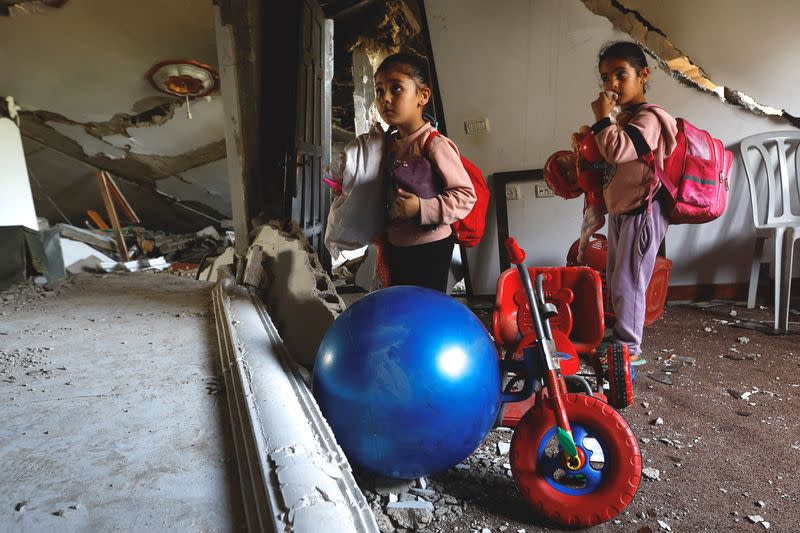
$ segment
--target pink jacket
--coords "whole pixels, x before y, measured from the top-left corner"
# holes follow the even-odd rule
[[[609,117],[599,120],[592,128],[600,152],[610,165],[605,178],[603,195],[608,212],[612,214],[626,213],[645,204],[651,189],[655,192],[659,185],[651,168],[639,158],[652,150],[657,164],[663,166],[664,158],[671,154],[676,145],[677,124],[675,119],[664,110],[658,107],[643,109],[641,105],[634,105],[621,112],[615,120]]]
[[[387,236],[390,243],[396,246],[410,246],[432,242],[448,237],[452,232],[450,224],[465,217],[471,210],[477,198],[471,181],[461,162],[458,147],[449,139],[440,135],[431,141],[427,154],[422,154],[424,145],[429,133],[434,127],[427,123],[405,138],[391,137],[387,149],[387,157],[399,160],[405,160],[426,155],[443,180],[444,191],[436,197],[420,200],[420,224],[415,221],[390,221],[387,228]]]

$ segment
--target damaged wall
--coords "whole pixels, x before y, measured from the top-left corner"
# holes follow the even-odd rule
[[[476,0],[438,0],[426,3],[431,37],[450,135],[464,153],[489,175],[495,172],[541,168],[552,151],[570,148],[570,135],[580,125],[594,122],[589,104],[601,88],[595,60],[602,43],[629,37],[613,28],[608,19],[592,14],[580,0],[509,0],[500,6]],[[769,105],[797,106],[796,89],[800,67],[786,43],[796,38],[795,22],[800,16],[800,4],[781,2],[782,13],[768,24],[750,24],[761,16],[758,6],[737,2],[734,9],[724,0],[714,0],[701,9],[688,0],[677,0],[659,8],[659,13],[671,19],[670,26],[683,28],[672,41],[706,70],[715,82],[754,93],[773,83],[772,92],[756,95]],[[737,152],[734,162],[728,212],[717,221],[699,226],[672,226],[667,236],[667,256],[674,260],[671,285],[745,283],[748,279],[754,235],[745,175]],[[542,265],[563,265],[569,245],[578,235],[582,205],[579,199],[535,198],[532,183],[521,185],[522,199],[508,201],[509,229],[528,250],[530,260]],[[735,149],[742,137],[765,131],[790,129],[785,121],[754,115],[720,102],[718,98],[680,84],[658,69],[654,69],[647,100],[663,105],[675,116],[685,117],[724,141],[727,147]],[[491,208],[486,237],[478,248],[469,250],[475,293],[493,293],[499,271],[495,213]],[[488,116],[491,126],[490,134],[465,136],[462,122]],[[748,28],[746,36],[725,36],[726,51],[718,43],[726,28]],[[748,50],[754,41],[774,52],[758,57]],[[649,8],[660,5],[654,0],[641,0],[636,3],[646,17]],[[722,74],[737,72],[736,78],[729,82]],[[694,36],[686,45],[680,41],[682,35]],[[723,12],[727,26],[717,19]],[[730,258],[721,264],[719,258]]]
[[[325,333],[332,322],[345,308],[332,283],[322,267],[318,258],[309,245],[300,229],[294,224],[285,229],[277,222],[273,221],[253,230],[254,237],[251,248],[261,247],[265,276],[263,300],[291,355],[298,363],[309,368],[313,366],[318,348]]]
[[[163,180],[165,192],[189,201],[190,205],[219,219],[230,217],[230,201],[227,192],[227,174],[209,166],[225,158],[222,102],[218,92],[191,102],[192,119],[188,120],[186,102],[153,89],[145,75],[151,66],[164,60],[186,58],[217,66],[212,4],[208,0],[115,2],[100,0],[72,0],[60,8],[33,16],[0,17],[0,71],[14,74],[0,78],[0,93],[13,95],[22,108],[21,129],[28,153],[46,145],[50,150],[47,156],[59,161],[62,176],[78,174],[83,165],[108,170],[130,184],[139,184],[146,202],[171,205],[160,201],[158,190]],[[184,231],[173,224],[173,207],[166,210],[150,209],[135,203],[134,207],[143,214],[143,223],[149,227]],[[85,197],[63,198],[62,210],[76,217],[86,212]],[[209,219],[184,213],[178,216],[186,222],[193,219],[193,230],[208,224]],[[56,189],[65,189],[75,184],[61,183]]]

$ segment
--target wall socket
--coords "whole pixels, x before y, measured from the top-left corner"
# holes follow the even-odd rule
[[[506,194],[506,200],[520,200],[522,197],[521,189],[519,185],[507,185],[505,190]]]
[[[468,135],[479,134],[486,134],[490,132],[490,130],[488,118],[480,118],[482,119],[469,120],[465,121],[464,124],[465,133]]]
[[[547,184],[545,181],[540,183],[534,183],[535,196],[538,198],[554,197],[554,193]]]

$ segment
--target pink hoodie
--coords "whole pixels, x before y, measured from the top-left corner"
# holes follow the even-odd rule
[[[395,159],[405,160],[426,155],[443,180],[444,191],[436,197],[420,200],[420,224],[415,221],[390,221],[387,228],[388,241],[395,246],[410,246],[432,242],[446,238],[452,233],[450,224],[465,217],[471,210],[477,198],[471,181],[461,162],[458,148],[451,140],[441,135],[432,140],[427,154],[422,154],[425,142],[433,127],[429,122],[404,138],[392,137],[389,141],[387,154]]]
[[[654,193],[660,183],[654,183],[655,177],[652,169],[639,158],[652,150],[657,164],[663,166],[664,158],[672,153],[676,145],[677,124],[675,119],[664,110],[656,106],[643,108],[644,104],[631,106],[622,111],[615,120],[609,116],[600,120],[592,127],[599,150],[610,166],[606,174],[603,195],[608,212],[612,214],[626,213],[645,204],[652,187]]]

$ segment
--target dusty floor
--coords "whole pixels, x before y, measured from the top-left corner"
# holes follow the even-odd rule
[[[49,290],[31,285],[15,286],[0,295],[0,531],[152,531],[168,529],[187,531],[229,531],[241,524],[239,489],[218,368],[218,351],[210,305],[210,285],[165,274],[81,275]]]
[[[735,327],[751,320],[772,320],[771,309],[748,310],[743,306],[721,304],[710,307],[670,306],[664,319],[647,328],[645,348],[649,363],[638,368],[634,404],[621,412],[638,438],[649,477],[644,476],[633,503],[615,520],[591,529],[595,531],[636,531],[642,533],[664,531],[800,531],[800,335],[777,336]],[[451,470],[427,479],[427,492],[415,490],[411,497],[432,501],[432,511],[401,517],[387,509],[387,502],[399,494],[400,501],[409,497],[403,485],[368,494],[384,531],[413,529],[440,532],[532,532],[561,530],[532,514],[510,476],[508,455],[497,444],[511,441],[511,431],[498,428],[470,458]],[[667,358],[673,354],[697,359],[695,364],[664,366]],[[484,320],[489,319],[491,310],[475,312]],[[663,368],[671,372],[672,385],[667,385]]]

